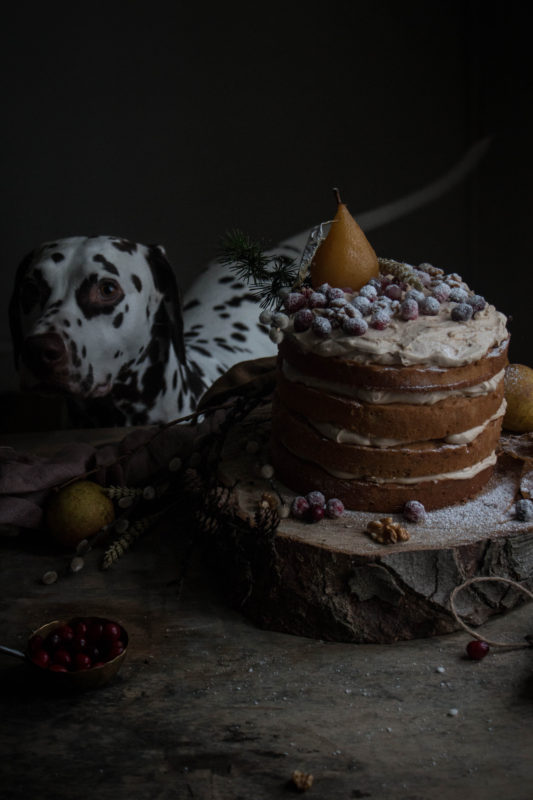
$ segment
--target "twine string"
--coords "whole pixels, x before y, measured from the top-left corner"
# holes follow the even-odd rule
[[[486,577],[476,577],[468,580],[454,589],[451,594],[450,599],[451,610],[454,617],[458,624],[474,638],[483,641],[492,646],[511,649],[529,647],[533,646],[533,637],[529,636],[524,637],[527,641],[513,642],[502,642],[489,639],[470,628],[460,617],[455,607],[455,599],[458,593],[472,584],[484,582],[498,582],[507,584],[526,595],[531,600],[533,600],[533,593],[528,589],[519,583],[510,579],[494,576],[488,576]]]

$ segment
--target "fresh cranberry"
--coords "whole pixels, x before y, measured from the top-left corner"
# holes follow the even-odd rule
[[[490,648],[487,642],[480,640],[473,640],[468,643],[466,647],[466,651],[468,656],[471,660],[482,660],[489,652]]]
[[[44,645],[44,638],[40,635],[34,635],[30,640],[28,646],[30,654],[32,654],[37,651],[43,649]]]
[[[57,632],[58,631],[54,631],[48,635],[45,640],[44,645],[46,649],[50,652],[56,649],[64,643],[61,637]]]
[[[72,664],[72,657],[68,650],[62,648],[55,651],[53,655],[53,664],[67,668]]]
[[[98,647],[89,645],[86,651],[86,652],[89,656],[90,657],[92,662],[98,661],[101,657],[101,649]]]
[[[121,654],[124,650],[124,643],[120,640],[116,640],[118,641],[113,642],[110,647],[108,653],[108,659],[111,660]]]
[[[70,643],[74,637],[74,630],[70,624],[66,624],[59,627],[53,632],[61,638],[61,643],[64,644]]]
[[[87,640],[82,636],[75,636],[72,641],[72,650],[75,652],[81,652],[86,650],[88,645]]]
[[[74,634],[79,637],[84,637],[85,639],[88,627],[87,623],[83,620],[77,620],[74,624]]]
[[[48,652],[44,649],[40,649],[35,651],[31,656],[31,661],[38,666],[43,668],[47,668],[50,662],[50,656]]]
[[[100,639],[102,635],[103,629],[103,623],[93,620],[88,624],[85,638],[89,644],[93,645],[97,643]]]
[[[119,639],[121,635],[121,629],[119,625],[113,622],[108,622],[104,624],[102,635],[102,638],[104,641],[111,642]]]
[[[91,660],[88,654],[80,652],[75,654],[74,661],[74,668],[77,670],[85,670],[90,668],[92,664]]]

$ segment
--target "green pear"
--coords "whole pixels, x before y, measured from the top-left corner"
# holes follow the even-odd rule
[[[506,369],[504,382],[507,407],[502,426],[507,430],[519,433],[533,431],[533,369],[523,364],[510,364]]]

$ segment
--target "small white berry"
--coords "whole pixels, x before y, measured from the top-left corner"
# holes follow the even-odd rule
[[[182,466],[182,459],[178,457],[174,457],[169,463],[169,470],[172,472],[176,472],[180,470]]]
[[[271,328],[269,332],[269,337],[270,339],[273,343],[278,344],[283,340],[284,336],[283,332],[280,330],[276,328]]]
[[[263,324],[265,325],[269,325],[272,319],[272,312],[268,310],[263,310],[259,316],[259,321]]]
[[[55,583],[58,579],[58,573],[55,571],[48,571],[43,574],[42,579],[43,584],[49,585]]]
[[[282,312],[277,312],[272,315],[272,325],[282,330],[286,329],[289,325],[290,320],[288,316]]]
[[[143,498],[147,500],[155,499],[154,498],[156,494],[155,489],[153,486],[146,486],[143,490]]]
[[[272,465],[268,464],[264,464],[260,469],[260,473],[263,478],[268,479],[272,478],[274,474],[274,469]]]
[[[83,558],[78,555],[71,560],[70,564],[70,568],[73,573],[76,573],[82,570],[85,566],[85,562]]]

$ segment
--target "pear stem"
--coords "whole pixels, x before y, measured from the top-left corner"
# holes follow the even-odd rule
[[[333,190],[334,193],[337,201],[337,204],[341,206],[342,202],[341,198],[340,191],[339,189],[335,187]]]

